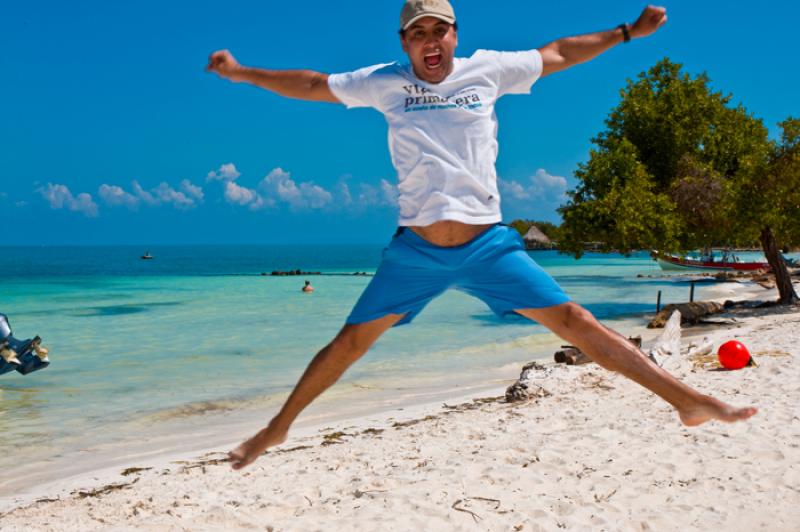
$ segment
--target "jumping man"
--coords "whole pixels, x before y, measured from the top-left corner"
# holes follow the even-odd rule
[[[494,103],[505,94],[528,94],[534,82],[543,77],[595,58],[619,43],[651,35],[667,21],[665,8],[647,6],[634,24],[623,24],[612,30],[559,39],[540,48],[518,52],[477,51],[469,58],[455,58],[458,30],[454,10],[447,0],[406,0],[400,16],[400,41],[409,64],[388,63],[333,76],[308,70],[275,71],[241,66],[227,50],[212,53],[207,69],[234,82],[246,82],[287,97],[343,104],[349,107],[372,107],[384,114],[389,126],[389,148],[398,176],[399,228],[384,254],[381,264],[336,337],[315,356],[280,411],[264,429],[229,453],[234,470],[249,465],[269,447],[285,442],[290,426],[301,411],[330,386],[390,327],[408,323],[434,298],[452,287],[481,298],[498,315],[516,313],[542,324],[606,368],[623,374],[671,403],[684,425],[697,425],[713,419],[731,422],[745,419],[757,413],[755,408],[735,408],[687,386],[653,363],[627,340],[599,323],[589,312],[574,302],[527,254],[516,230],[500,224],[501,216],[495,164],[498,151]]]

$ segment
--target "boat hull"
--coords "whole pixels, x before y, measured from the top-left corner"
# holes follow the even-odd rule
[[[713,273],[721,272],[753,271],[769,269],[769,264],[761,262],[733,262],[711,261],[705,261],[689,259],[671,256],[660,256],[656,259],[662,270],[673,271],[679,270],[704,271]]]

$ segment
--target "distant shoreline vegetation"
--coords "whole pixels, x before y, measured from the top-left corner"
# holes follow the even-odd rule
[[[523,237],[527,250],[555,250],[560,251],[559,242],[561,235],[561,227],[550,222],[525,219],[516,219],[508,224],[513,228]],[[748,246],[732,246],[717,242],[711,244],[710,249],[724,249],[735,252],[752,251],[764,251],[757,241]],[[591,251],[615,253],[620,253],[620,250],[612,249],[604,242],[583,242],[583,251]],[[800,252],[800,247],[784,247],[781,251],[785,253]],[[650,251],[645,248],[638,251]]]

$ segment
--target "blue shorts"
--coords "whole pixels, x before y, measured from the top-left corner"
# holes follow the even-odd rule
[[[481,299],[499,316],[511,315],[516,309],[543,308],[561,304],[571,300],[552,278],[525,251],[523,240],[515,229],[498,223],[463,245],[452,247],[441,247],[430,243],[409,229],[401,228],[384,251],[382,261],[374,277],[361,296],[347,319],[346,324],[356,324],[371,321],[389,314],[405,314],[396,325],[408,323],[432,300],[449,288],[455,288]]]

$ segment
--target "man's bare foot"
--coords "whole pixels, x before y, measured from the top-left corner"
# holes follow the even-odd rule
[[[267,448],[281,444],[286,440],[287,432],[275,429],[270,425],[259,432],[254,436],[244,442],[235,449],[228,453],[229,460],[233,469],[238,470],[243,468],[255,461],[258,457],[262,455]]]
[[[714,419],[730,423],[747,419],[756,414],[758,410],[752,407],[746,408],[736,408],[706,395],[703,402],[697,405],[679,411],[679,415],[682,422],[687,426],[697,426],[710,420]]]

